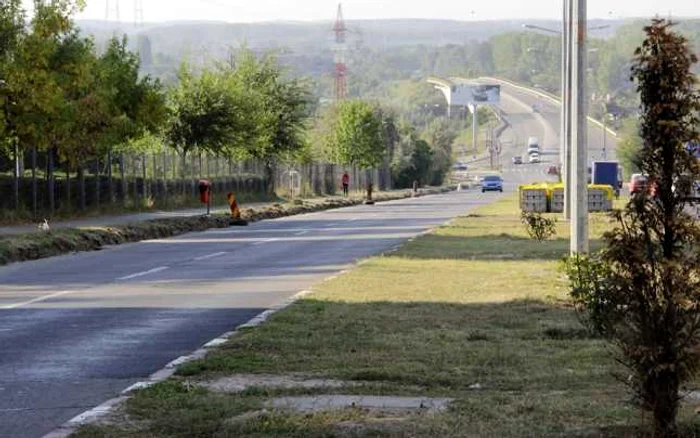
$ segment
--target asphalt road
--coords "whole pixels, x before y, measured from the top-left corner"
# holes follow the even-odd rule
[[[415,235],[496,198],[499,194],[470,191],[355,207],[255,223],[247,227],[216,230],[114,247],[106,250],[16,264],[0,268],[0,388],[0,437],[39,437],[78,414],[118,394],[122,390],[165,366],[168,362],[190,352],[290,296],[347,267],[358,259],[387,250]]]
[[[508,85],[502,85],[502,101],[501,108],[515,118],[515,122],[526,120],[536,120],[538,125],[522,126],[518,131],[518,139],[521,151],[521,155],[526,156],[527,137],[536,136],[544,141],[546,150],[555,153],[555,159],[558,164],[560,120],[561,105],[553,103],[532,93],[522,91]],[[605,143],[602,127],[589,122],[588,137],[588,161],[601,160],[603,157],[603,145],[605,145],[605,156],[607,160],[616,160],[615,151],[617,144],[617,138],[605,132]],[[538,107],[538,112],[534,113],[532,109],[533,104]],[[513,99],[517,100],[518,105],[514,105]],[[532,133],[524,134],[531,129]]]

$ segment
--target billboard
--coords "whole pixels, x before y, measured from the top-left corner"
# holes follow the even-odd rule
[[[450,104],[458,106],[477,105],[495,105],[500,103],[500,85],[488,85],[466,84],[459,84],[451,86],[450,100]]]

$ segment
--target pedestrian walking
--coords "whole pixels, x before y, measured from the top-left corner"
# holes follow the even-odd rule
[[[349,175],[346,170],[342,176],[341,180],[343,188],[343,195],[347,197],[348,195],[350,179]]]

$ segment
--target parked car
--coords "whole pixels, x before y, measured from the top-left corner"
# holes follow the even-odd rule
[[[522,156],[514,156],[512,159],[512,164],[516,165],[523,164]]]
[[[468,166],[466,164],[459,162],[453,165],[453,170],[458,171],[464,171],[468,170]]]
[[[529,162],[534,164],[535,163],[540,163],[540,158],[539,153],[531,153],[529,156]]]
[[[630,194],[634,194],[648,190],[647,189],[647,184],[648,180],[648,176],[640,173],[636,173],[631,175],[630,183],[629,184]]]
[[[496,191],[503,192],[503,179],[498,175],[488,175],[483,178],[481,186],[482,186],[482,193],[488,191]]]

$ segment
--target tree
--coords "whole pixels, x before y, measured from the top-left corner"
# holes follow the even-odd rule
[[[622,127],[619,133],[620,138],[616,152],[626,177],[628,180],[632,173],[636,173],[640,172],[641,164],[641,160],[642,140],[639,133],[639,124],[637,120],[633,119],[626,119],[623,123]]]
[[[165,135],[170,144],[184,156],[195,149],[222,154],[245,132],[246,124],[245,117],[253,117],[246,112],[243,100],[231,90],[224,75],[219,72],[207,70],[197,77],[183,64],[178,75],[179,84],[169,93],[169,116]]]
[[[435,185],[441,185],[445,176],[450,169],[452,162],[452,147],[457,137],[457,133],[448,120],[442,118],[433,120],[422,134],[422,138],[430,144],[433,154],[433,158],[431,172],[431,177],[429,183]]]
[[[401,188],[410,188],[415,181],[420,185],[427,184],[431,179],[431,175],[433,159],[434,154],[429,144],[425,141],[420,139],[414,127],[410,125],[403,125],[401,128],[401,138],[398,144],[397,153],[393,161],[391,167],[395,185]]]
[[[246,101],[249,105],[247,114],[256,124],[248,131],[254,133],[254,138],[245,142],[244,149],[248,156],[261,160],[265,165],[267,177],[267,187],[270,192],[274,191],[274,172],[276,162],[283,159],[293,159],[306,150],[306,130],[311,108],[311,97],[308,84],[298,79],[285,78],[284,71],[273,56],[269,55],[258,60],[250,50],[243,50],[236,60],[236,68],[230,71],[230,79],[231,87],[249,95]]]
[[[381,115],[378,111],[377,107],[367,102],[358,100],[339,102],[337,117],[327,140],[328,154],[334,161],[344,165],[354,165],[366,170],[380,166],[384,159],[386,152],[386,147]],[[368,196],[371,192],[371,181],[368,181]]]
[[[700,364],[700,228],[686,210],[693,183],[700,178],[700,168],[694,156],[685,149],[686,142],[698,140],[700,101],[696,79],[690,69],[698,60],[690,51],[687,40],[671,30],[672,23],[656,18],[650,26],[645,27],[646,39],[636,52],[632,72],[641,100],[641,137],[640,166],[654,184],[654,195],[636,195],[622,212],[617,212],[617,227],[604,236],[605,249],[589,258],[575,258],[569,266],[573,297],[591,329],[610,340],[618,349],[620,362],[627,366],[631,373],[628,381],[641,408],[652,413],[654,436],[669,437],[678,436],[676,419],[682,384],[696,376]]]

